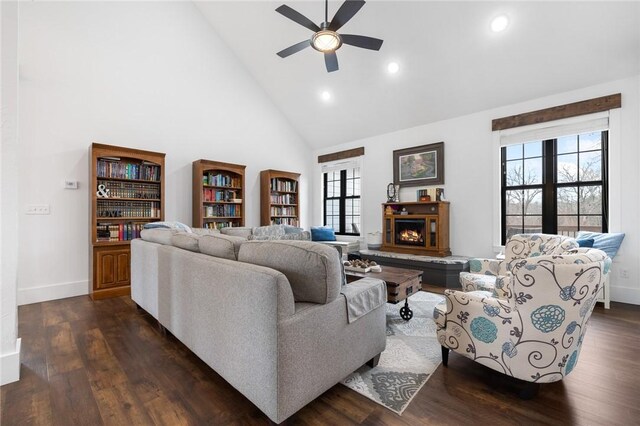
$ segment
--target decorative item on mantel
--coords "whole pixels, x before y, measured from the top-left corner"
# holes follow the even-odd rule
[[[391,203],[392,202],[399,202],[399,194],[400,186],[398,185],[394,185],[393,183],[389,183],[387,187],[387,202]]]
[[[426,189],[420,189],[416,191],[417,196],[416,199],[419,202],[443,201],[445,201],[444,196],[444,188],[430,188]]]

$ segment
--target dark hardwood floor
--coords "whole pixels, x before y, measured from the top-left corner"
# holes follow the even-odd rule
[[[162,335],[153,319],[142,311],[137,311],[129,296],[92,302],[88,297],[78,297],[19,307],[19,331],[23,347],[21,381],[1,387],[1,425],[5,426],[22,424],[89,425],[124,425],[147,424],[181,425],[222,424],[268,424],[268,419],[251,403],[174,338]],[[520,400],[515,394],[518,384],[459,355],[450,354],[448,369],[441,365],[400,417],[341,385],[336,385],[293,416],[288,423],[317,425],[380,424],[420,425],[433,424],[523,424],[638,425],[640,420],[640,307],[615,303],[608,312],[598,305],[592,317],[578,364],[572,374],[564,381],[543,386],[537,398],[529,401]]]

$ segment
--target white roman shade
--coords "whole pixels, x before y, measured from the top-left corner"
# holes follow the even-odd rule
[[[326,173],[334,171],[345,170],[352,169],[360,167],[360,157],[357,157],[346,160],[344,160],[327,163],[322,164],[321,169],[321,173]]]
[[[609,129],[609,111],[604,112],[555,121],[503,130],[499,131],[500,135],[500,145],[503,146],[528,142],[555,138],[563,136],[605,130]]]

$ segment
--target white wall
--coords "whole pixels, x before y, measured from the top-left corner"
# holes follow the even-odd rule
[[[14,2],[1,2],[0,7],[0,51],[2,59],[0,70],[0,97],[1,101],[0,130],[0,174],[1,178],[0,195],[0,233],[1,237],[0,254],[0,386],[18,380],[20,369],[20,339],[17,339],[17,252],[18,232],[16,227],[18,206],[17,175],[17,166],[16,162],[18,149],[17,132],[18,86],[18,5]]]
[[[494,207],[493,200],[496,188],[494,161],[498,153],[494,143],[491,128],[492,119],[611,94],[621,92],[623,107],[616,114],[618,135],[610,143],[610,232],[625,232],[626,236],[620,251],[615,259],[612,281],[612,300],[640,304],[640,272],[639,268],[640,226],[638,221],[640,176],[638,172],[640,132],[640,76],[626,79],[495,109],[335,146],[315,151],[313,156],[360,146],[366,147],[363,162],[363,233],[380,231],[382,218],[380,204],[386,200],[386,185],[393,180],[392,161],[393,150],[441,141],[445,141],[445,196],[451,203],[451,247],[454,254],[482,257],[494,255],[493,248],[498,236],[493,227],[494,218],[501,213]],[[321,185],[319,167],[315,166],[313,187],[313,224],[322,224]],[[416,199],[415,187],[401,190],[401,201],[412,201]],[[622,278],[622,271],[628,271],[628,278]]]
[[[18,304],[87,293],[89,270],[89,191],[95,189],[87,187],[89,166],[88,149],[91,141],[168,153],[166,160],[166,219],[191,223],[191,162],[201,158],[247,165],[246,212],[248,226],[259,226],[259,171],[270,168],[302,172],[301,223],[307,227],[308,203],[305,197],[311,163],[310,150],[191,2],[35,2],[21,4],[20,41],[20,87],[19,220],[20,240],[18,278]],[[23,213],[27,204],[50,204],[50,216],[28,216]],[[80,190],[63,190],[64,179],[79,180]]]

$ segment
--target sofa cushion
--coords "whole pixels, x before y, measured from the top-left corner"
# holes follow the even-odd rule
[[[221,234],[220,230],[216,229],[204,228],[192,228],[192,232],[197,235],[201,236],[206,235],[219,235]]]
[[[219,234],[221,235],[204,235],[199,238],[199,250],[201,253],[216,257],[233,260],[237,260],[238,256],[238,252],[242,243],[246,242],[245,238]]]
[[[171,237],[179,232],[179,231],[173,229],[163,228],[156,228],[154,229],[143,229],[140,234],[142,239],[146,241],[153,242],[159,244],[168,245],[172,245],[171,241]]]
[[[171,238],[171,245],[176,247],[194,252],[199,252],[199,246],[198,241],[200,237],[198,235],[191,233],[175,233]]]
[[[238,261],[269,267],[282,272],[289,280],[296,302],[309,302],[323,304],[331,302],[337,298],[341,289],[342,271],[341,262],[334,248],[308,241],[281,241],[250,241],[241,245],[238,257]]]
[[[251,235],[252,235],[252,228],[250,227],[228,227],[226,228],[222,228],[220,231],[222,234],[231,236],[242,237],[246,239]]]
[[[259,235],[261,236],[253,235],[248,236],[248,240],[258,241],[273,240],[294,240],[311,241],[311,235],[309,231],[304,231],[297,233],[292,233],[281,235]]]

